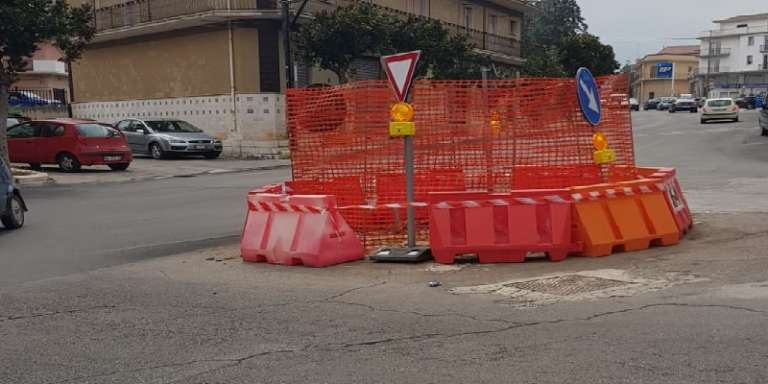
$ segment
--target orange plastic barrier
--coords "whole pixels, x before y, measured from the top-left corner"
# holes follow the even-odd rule
[[[655,171],[648,176],[651,178],[657,178],[662,180],[666,194],[666,200],[670,209],[673,213],[677,225],[681,235],[681,237],[686,235],[693,227],[693,219],[687,201],[684,196],[682,189],[676,177],[676,170],[672,168],[648,169],[644,169]]]
[[[567,190],[519,191],[506,194],[490,194],[479,192],[436,193],[430,194],[430,244],[433,257],[438,263],[453,264],[456,256],[467,254],[476,254],[480,263],[513,263],[524,262],[529,252],[546,252],[550,261],[560,261],[566,258],[568,254],[579,250],[579,245],[572,242],[571,204],[567,199]]]
[[[643,180],[571,188],[574,205],[576,232],[575,240],[583,244],[582,255],[592,257],[607,256],[616,251],[634,251],[646,249],[653,245],[660,245],[664,246],[677,244],[681,237],[673,215],[667,204],[664,187],[657,179],[645,179]]]
[[[244,261],[289,265],[303,265],[311,267],[324,267],[341,263],[364,259],[363,244],[336,209],[336,202],[334,196],[320,195],[291,196],[279,194],[253,193],[248,195],[248,211],[241,239],[241,256]]]

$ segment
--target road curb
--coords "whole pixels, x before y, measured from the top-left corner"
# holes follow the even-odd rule
[[[51,185],[64,186],[114,184],[166,180],[176,178],[191,178],[208,175],[221,175],[259,171],[266,171],[290,168],[291,164],[279,164],[273,165],[257,167],[232,169],[215,169],[197,172],[183,173],[174,175],[154,176],[141,176],[115,180],[101,181],[93,180],[73,182],[61,181],[49,176],[47,181],[42,183],[29,184],[37,186]],[[29,172],[30,171],[22,170],[21,171]]]
[[[15,184],[20,186],[37,185],[42,185],[52,183],[53,179],[46,173],[20,169],[16,168],[12,168],[12,172]]]

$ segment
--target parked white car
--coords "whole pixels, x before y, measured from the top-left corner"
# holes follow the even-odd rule
[[[727,98],[719,98],[715,99],[708,99],[701,111],[701,123],[704,124],[709,121],[714,120],[731,120],[735,122],[739,122],[739,108],[736,104],[733,99]]]

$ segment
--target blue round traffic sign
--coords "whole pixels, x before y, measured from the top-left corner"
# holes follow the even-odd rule
[[[601,120],[601,109],[599,88],[595,79],[590,71],[586,68],[581,67],[577,72],[576,81],[577,93],[581,110],[586,121],[592,125],[598,125]]]

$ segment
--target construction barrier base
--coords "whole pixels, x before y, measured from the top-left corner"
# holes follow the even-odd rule
[[[571,203],[562,197],[566,191],[532,190],[501,194],[491,194],[471,192],[459,193],[434,193],[430,195],[430,241],[433,256],[438,263],[453,264],[458,256],[475,255],[479,263],[522,263],[530,253],[546,253],[550,261],[562,261],[571,253],[579,250],[579,245],[572,242],[571,229]]]
[[[636,168],[637,178],[630,181],[615,181],[591,185],[557,189],[517,190],[507,193],[467,192],[433,192],[413,204],[424,217],[417,215],[417,222],[428,224],[431,255],[437,263],[453,264],[457,258],[473,255],[481,263],[522,263],[529,255],[544,253],[551,262],[562,261],[570,255],[593,257],[608,256],[616,252],[627,252],[643,250],[653,246],[677,245],[693,225],[692,217],[673,168]],[[283,195],[275,192],[299,186],[294,183],[287,186],[269,186],[249,194],[249,213],[243,235],[242,254],[244,260],[292,265],[325,266],[363,258],[363,246],[355,232],[369,235],[373,224],[364,220],[352,221],[352,228],[339,212],[359,218],[367,214],[382,218],[382,212],[404,216],[405,206],[398,203],[337,206],[331,195]],[[416,261],[406,249],[402,258],[386,246],[389,252],[381,257],[382,261]],[[386,231],[387,225],[383,221],[377,231]],[[383,183],[376,188],[383,190],[389,183]],[[378,260],[376,251],[371,259]]]
[[[574,203],[576,239],[584,245],[581,255],[591,257],[608,256],[615,252],[627,252],[643,250],[653,246],[668,246],[677,244],[682,238],[673,213],[666,201],[666,186],[662,180],[654,178],[641,179],[641,180],[572,188]]]
[[[247,262],[263,262],[286,265],[303,265],[311,267],[322,267],[364,259],[364,249],[362,243],[337,210],[334,196],[325,195],[307,196],[292,196],[256,191],[248,195],[248,212],[241,240],[241,257]]]

